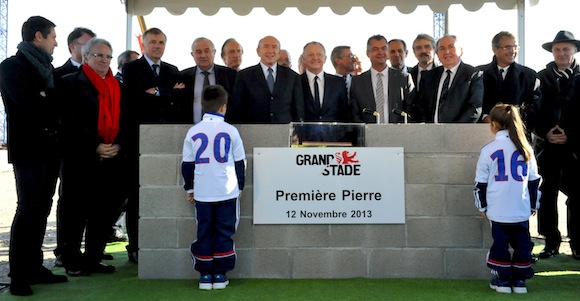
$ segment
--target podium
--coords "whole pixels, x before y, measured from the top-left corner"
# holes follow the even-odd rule
[[[289,123],[289,143],[290,147],[365,147],[365,123],[349,123],[327,122],[301,122],[299,123]]]

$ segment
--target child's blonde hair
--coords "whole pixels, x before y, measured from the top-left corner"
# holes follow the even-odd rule
[[[496,123],[500,130],[507,130],[509,134],[511,141],[515,144],[516,148],[523,157],[526,163],[533,156],[533,152],[530,143],[529,143],[525,134],[525,127],[520,116],[518,108],[512,105],[499,103],[492,108],[489,115],[492,122]]]

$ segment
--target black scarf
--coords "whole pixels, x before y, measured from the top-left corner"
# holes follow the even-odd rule
[[[30,62],[40,74],[44,80],[46,88],[54,88],[53,70],[52,61],[52,56],[47,53],[30,42],[22,42],[16,47]]]

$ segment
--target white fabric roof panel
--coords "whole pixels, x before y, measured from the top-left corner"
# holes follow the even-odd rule
[[[250,13],[254,7],[263,7],[269,14],[276,15],[282,14],[287,7],[296,7],[302,13],[306,15],[310,15],[315,13],[319,7],[330,7],[335,14],[342,15],[348,13],[352,7],[363,7],[369,14],[378,14],[387,6],[396,6],[399,11],[403,13],[411,13],[420,5],[427,5],[435,12],[443,12],[447,10],[451,4],[462,4],[466,10],[475,11],[479,9],[486,3],[496,3],[499,8],[504,9],[516,9],[518,1],[525,1],[532,5],[538,4],[539,0],[418,0],[236,0],[125,0],[127,13],[134,15],[147,15],[152,12],[154,8],[159,7],[166,8],[171,14],[180,15],[184,13],[189,7],[198,7],[200,11],[206,15],[214,15],[223,7],[230,7],[237,15],[246,15]]]

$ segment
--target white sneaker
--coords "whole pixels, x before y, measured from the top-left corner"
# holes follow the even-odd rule
[[[213,289],[225,289],[229,283],[229,281],[225,275],[221,274],[215,274],[213,280]]]

